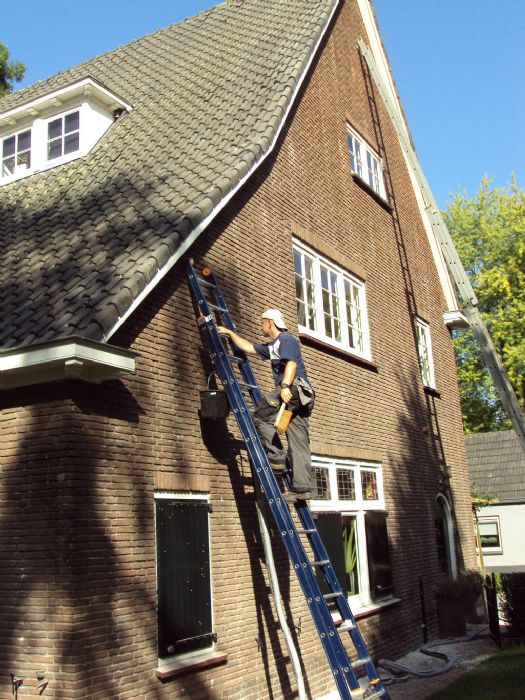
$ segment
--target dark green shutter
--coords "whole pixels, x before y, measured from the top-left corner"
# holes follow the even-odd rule
[[[207,500],[184,500],[156,499],[157,560],[158,622],[159,656],[163,657],[210,646],[214,638],[212,630],[208,516],[209,506]]]
[[[390,561],[386,519],[386,512],[370,511],[365,514],[365,524],[367,548],[368,564],[371,599],[375,600],[393,593],[392,574]]]
[[[348,594],[345,566],[342,530],[342,521],[341,514],[337,512],[335,513],[317,513],[316,522],[316,526],[322,541],[326,549],[333,568],[345,596]],[[323,594],[330,592],[322,574],[318,574],[318,582]]]

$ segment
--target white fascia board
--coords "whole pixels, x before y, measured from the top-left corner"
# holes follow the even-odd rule
[[[57,341],[21,348],[0,351],[0,389],[6,389],[69,378],[77,378],[96,383],[134,372],[136,353],[112,346],[78,338],[66,338]]]
[[[407,137],[411,142],[410,135],[392,76],[372,7],[371,0],[357,0],[367,35],[369,46],[383,81],[387,88],[394,103]],[[457,309],[458,301],[454,285],[447,268],[440,245],[435,235],[419,185],[405,151],[402,149],[421,217],[429,242],[444,295],[447,309]]]
[[[0,112],[0,128],[7,125],[12,125],[29,116],[34,117],[42,110],[67,102],[80,95],[92,96],[100,101],[109,108],[131,110],[132,106],[91,78],[87,77],[75,82],[4,112]]]
[[[188,251],[200,235],[240,189],[272,152],[295,102],[312,63],[317,55],[319,47],[322,43],[341,0],[336,0],[331,13],[306,64],[302,74],[298,80],[285,112],[277,128],[272,141],[267,151],[263,153],[248,172],[237,184],[218,204],[212,211],[193,231],[184,241],[174,254],[150,281],[123,315],[118,319],[116,323],[104,337],[107,341],[120,327],[172,268]]]

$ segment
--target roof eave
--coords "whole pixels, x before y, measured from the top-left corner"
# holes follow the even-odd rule
[[[135,352],[97,342],[76,337],[66,337],[58,340],[20,348],[16,348],[0,351],[0,390],[9,389],[54,381],[74,378],[97,383],[135,372]]]

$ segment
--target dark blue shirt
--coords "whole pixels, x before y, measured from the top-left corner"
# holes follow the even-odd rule
[[[261,358],[271,360],[272,372],[276,386],[280,385],[282,381],[286,364],[290,360],[297,363],[296,378],[302,377],[309,382],[306,370],[301,354],[301,350],[299,342],[294,336],[287,332],[281,332],[277,338],[269,343],[259,344],[254,344],[254,349]]]

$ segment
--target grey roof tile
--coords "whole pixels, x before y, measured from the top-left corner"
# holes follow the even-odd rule
[[[118,120],[89,155],[0,188],[0,232],[3,244],[0,259],[0,310],[3,321],[0,331],[0,347],[11,347],[69,335],[72,326],[91,339],[104,340],[162,266],[177,253],[178,247],[212,212],[269,149],[312,52],[338,0],[230,0],[188,20],[159,31],[0,99],[0,113],[89,75],[133,105],[133,110]],[[97,301],[86,306],[85,296]]]
[[[465,441],[472,484],[474,489],[480,493],[489,494],[503,501],[508,500],[525,500],[525,454],[514,431],[502,431],[500,432],[470,434],[465,436]]]

